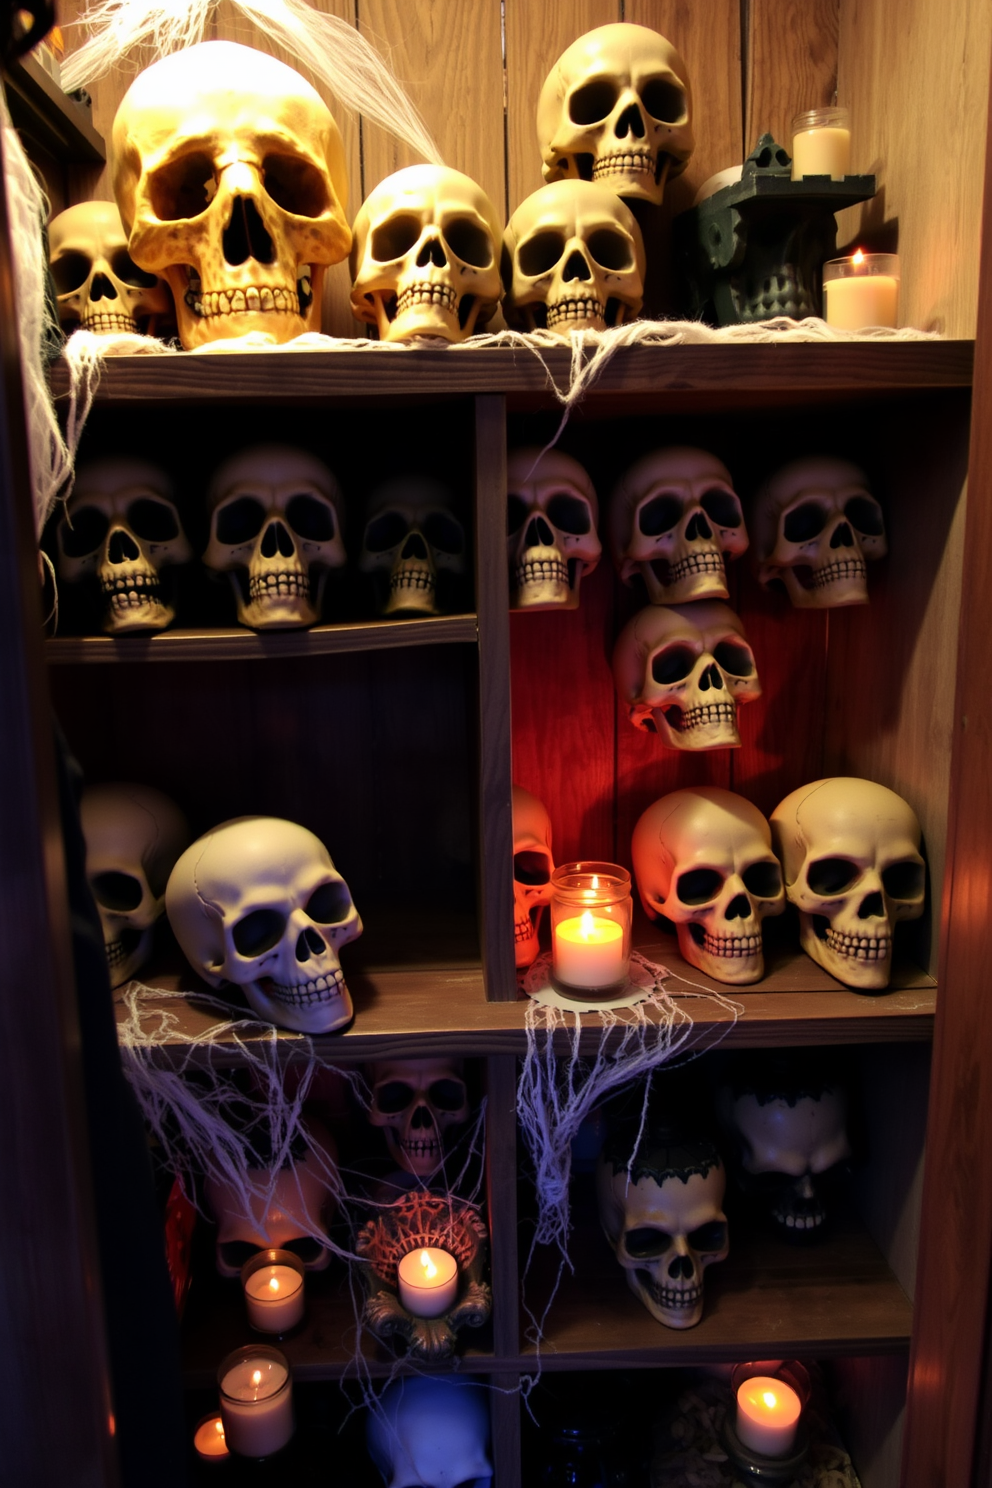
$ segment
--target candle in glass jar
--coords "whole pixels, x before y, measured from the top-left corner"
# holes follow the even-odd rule
[[[411,1315],[428,1318],[441,1316],[449,1311],[457,1299],[458,1285],[457,1263],[453,1255],[439,1248],[431,1247],[412,1252],[402,1257],[398,1265],[398,1285],[401,1304]]]
[[[221,1413],[227,1445],[231,1451],[245,1457],[262,1458],[278,1452],[292,1437],[294,1428],[291,1377],[288,1360],[275,1349],[250,1345],[236,1351],[224,1360],[218,1373],[221,1398]]]
[[[808,111],[795,117],[792,127],[792,180],[797,181],[809,176],[827,176],[835,180],[843,180],[849,172],[851,145],[851,139],[847,109],[838,107]]]
[[[205,1417],[199,1424],[194,1435],[194,1448],[201,1459],[209,1461],[222,1461],[230,1458],[230,1450],[227,1446],[223,1422],[219,1415]]]
[[[848,259],[831,260],[823,266],[824,318],[828,324],[841,329],[860,329],[870,326],[896,327],[898,318],[899,272],[898,256],[891,254],[865,254],[860,248]]]
[[[254,1270],[243,1279],[243,1286],[249,1324],[257,1330],[266,1333],[281,1334],[286,1333],[301,1321],[304,1309],[304,1277],[293,1267],[283,1264],[266,1264]]]
[[[553,964],[555,977],[565,985],[588,989],[610,986],[622,980],[626,973],[623,926],[613,920],[587,910],[580,915],[561,921],[554,926]]]
[[[801,1409],[800,1397],[790,1386],[775,1378],[763,1376],[754,1376],[745,1381],[737,1390],[737,1408],[736,1431],[739,1441],[758,1454],[768,1457],[783,1457],[788,1454],[795,1440]]]

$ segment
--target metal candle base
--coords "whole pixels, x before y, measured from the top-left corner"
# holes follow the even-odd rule
[[[810,1443],[808,1429],[802,1421],[798,1426],[794,1445],[787,1457],[768,1457],[757,1453],[740,1441],[734,1426],[732,1407],[728,1412],[721,1435],[722,1444],[744,1482],[758,1485],[781,1486],[791,1484],[799,1474],[808,1456]]]

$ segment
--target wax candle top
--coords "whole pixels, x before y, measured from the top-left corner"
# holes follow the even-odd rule
[[[623,934],[623,927],[612,920],[595,916],[587,909],[580,917],[560,923],[557,928],[558,934],[576,941],[591,943],[598,943],[620,939]]]
[[[754,1419],[766,1421],[784,1427],[792,1426],[798,1421],[801,1411],[801,1401],[796,1391],[782,1381],[763,1376],[755,1376],[740,1386],[737,1397],[739,1407]]]
[[[224,1395],[234,1401],[259,1401],[268,1399],[279,1393],[286,1383],[289,1376],[287,1364],[261,1355],[257,1357],[249,1357],[236,1364],[222,1379],[221,1388]]]
[[[292,1296],[303,1286],[303,1276],[293,1268],[286,1266],[270,1266],[255,1272],[248,1276],[244,1283],[246,1294],[260,1301],[281,1300]]]

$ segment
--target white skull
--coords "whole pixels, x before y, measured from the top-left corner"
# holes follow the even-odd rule
[[[160,322],[173,317],[172,296],[164,280],[139,268],[130,257],[127,238],[115,203],[89,200],[69,208],[54,217],[48,228],[50,265],[56,292],[60,324],[69,333],[77,327],[103,336],[123,332],[156,334]]]
[[[203,558],[206,567],[229,574],[240,622],[256,630],[310,626],[319,620],[328,570],[342,567],[347,559],[341,534],[344,520],[344,502],[335,478],[319,459],[304,451],[281,445],[262,445],[240,452],[222,465],[213,477],[206,502],[211,515],[210,540]]]
[[[652,604],[676,605],[707,598],[728,598],[725,561],[739,557],[749,545],[741,506],[727,469],[715,456],[695,448],[673,447],[648,453],[625,473],[612,494],[609,516],[610,545],[618,574],[627,585],[639,574]]]
[[[192,967],[215,989],[227,982],[240,986],[256,1015],[274,1024],[310,1034],[327,1033],[348,1024],[354,1012],[338,955],[339,949],[362,934],[362,924],[347,886],[320,840],[302,826],[273,817],[244,817],[218,825],[195,842],[178,860],[166,886],[166,907],[171,926]]]
[[[417,164],[389,176],[371,192],[356,215],[351,260],[353,280],[351,303],[355,318],[377,325],[380,341],[401,342],[420,336],[439,337],[452,343],[466,340],[493,315],[500,299],[499,248],[501,232],[497,213],[483,190],[467,176],[445,167]]]
[[[515,784],[512,788],[513,859],[515,912],[514,921],[515,961],[516,967],[526,967],[532,964],[539,952],[538,932],[544,908],[551,900],[551,876],[555,867],[552,856],[552,828],[547,810],[539,799]]]
[[[646,1133],[628,1174],[629,1143],[608,1140],[597,1167],[599,1213],[603,1230],[626,1274],[629,1287],[656,1320],[672,1328],[690,1328],[701,1320],[704,1302],[704,1272],[712,1263],[724,1260],[729,1252],[728,1225],[722,1206],[725,1189],[725,1171],[718,1152],[708,1140]]]
[[[662,204],[666,181],[683,172],[694,150],[691,91],[684,62],[672,44],[650,28],[623,22],[601,26],[581,36],[561,55],[543,85],[538,105],[537,128],[545,180],[594,180],[622,196]]]
[[[490,1423],[487,1390],[470,1380],[435,1375],[406,1377],[390,1384],[369,1412],[367,1430],[368,1450],[387,1488],[490,1488],[493,1470],[489,1454]]]
[[[291,67],[256,50],[230,42],[210,41],[167,55],[139,74],[123,99],[114,121],[112,147],[114,189],[134,262],[168,280],[175,301],[180,339],[187,350],[254,332],[280,344],[319,326],[324,268],[346,258],[352,238],[345,217],[347,182],[343,144],[335,121],[316,91]]]
[[[693,751],[740,746],[736,707],[756,700],[762,692],[751,650],[739,619],[728,606],[713,600],[678,607],[648,606],[632,618],[618,638],[612,658],[617,693],[635,727],[659,734],[667,748]]]
[[[507,462],[507,538],[510,570],[511,609],[577,609],[582,577],[595,569],[603,550],[597,533],[598,505],[595,490],[587,473],[575,459],[554,448],[543,452],[534,446],[511,450]]]
[[[175,609],[166,594],[162,569],[187,562],[193,557],[173,496],[172,483],[164,471],[144,461],[111,456],[78,468],[71,497],[57,532],[59,574],[69,583],[90,579],[98,581],[104,605],[103,629],[111,635],[140,630],[162,630],[175,619]]]
[[[444,1164],[446,1135],[452,1127],[465,1121],[470,1113],[461,1060],[425,1059],[377,1062],[371,1066],[372,1099],[369,1116],[370,1123],[382,1129],[391,1156],[400,1167],[421,1179],[430,1179]]]
[[[334,1216],[337,1183],[337,1148],[329,1132],[311,1117],[304,1123],[305,1149],[285,1166],[252,1168],[247,1175],[251,1190],[246,1197],[240,1185],[214,1175],[204,1181],[204,1197],[217,1225],[215,1256],[218,1273],[229,1278],[239,1275],[242,1265],[260,1249],[274,1248],[293,1251],[309,1270],[322,1271],[329,1263],[331,1253],[327,1243],[327,1230]]]
[[[438,572],[461,578],[466,572],[466,547],[464,527],[454,514],[451,491],[433,479],[411,477],[392,480],[375,489],[369,497],[366,526],[358,565],[362,572],[373,574],[377,587],[380,614],[438,614]]]
[[[890,981],[894,924],[923,915],[926,869],[920,852],[921,830],[916,814],[905,800],[884,786],[860,778],[838,777],[810,783],[792,792],[776,807],[770,818],[774,844],[784,869],[787,899],[799,909],[801,946],[811,958],[844,984],[866,990],[884,989]]]
[[[737,794],[711,786],[674,791],[649,807],[638,820],[631,841],[632,860],[642,904],[650,918],[661,914],[676,925],[680,950],[686,961],[723,983],[747,984],[764,976],[762,920],[783,913],[785,905],[781,868],[772,850],[769,825],[755,806]]]
[[[603,330],[637,317],[644,299],[645,255],[640,229],[630,210],[609,188],[588,182],[563,180],[547,184],[525,200],[512,216],[503,237],[504,315],[508,325],[527,331],[543,328],[566,337],[571,328]]]
[[[190,841],[189,827],[181,810],[163,793],[147,786],[115,783],[90,787],[83,792],[79,813],[86,846],[86,875],[99,912],[111,986],[117,987],[132,979],[151,954],[155,925],[165,912],[165,886],[173,866]]]
[[[870,493],[864,471],[847,461],[825,457],[799,459],[783,467],[761,488],[755,500],[752,519],[758,579],[764,586],[783,585],[795,608],[827,608],[867,603],[866,562],[884,557],[887,550],[884,521],[880,505]]]

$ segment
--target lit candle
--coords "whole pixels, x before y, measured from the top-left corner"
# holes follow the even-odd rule
[[[226,1442],[223,1421],[219,1415],[205,1417],[199,1424],[194,1435],[194,1448],[201,1459],[209,1461],[219,1461],[229,1459],[231,1454]]]
[[[738,1389],[737,1400],[736,1434],[741,1443],[760,1455],[773,1458],[787,1456],[794,1443],[801,1410],[801,1401],[796,1391],[780,1380],[766,1376],[755,1376],[746,1380]]]
[[[605,987],[622,981],[626,972],[624,953],[624,927],[617,922],[586,910],[581,915],[560,921],[554,927],[554,976],[565,985],[588,989]]]
[[[302,1272],[287,1264],[263,1264],[242,1277],[249,1324],[260,1332],[275,1334],[286,1333],[301,1321],[304,1309],[304,1280]]]
[[[792,128],[792,180],[797,181],[807,176],[827,176],[835,180],[843,180],[849,172],[851,141],[847,109],[834,108],[811,110],[794,118]]]
[[[828,324],[843,329],[859,329],[870,326],[896,327],[898,318],[899,276],[898,256],[890,254],[866,254],[859,249],[850,259],[830,260],[823,268],[824,318]]]
[[[291,1376],[288,1361],[278,1350],[258,1345],[250,1345],[234,1352],[223,1361],[218,1372],[221,1397],[221,1411],[227,1447],[233,1452],[245,1457],[264,1458],[278,1451],[292,1438],[294,1427]]]
[[[440,1316],[450,1310],[457,1298],[458,1286],[457,1264],[453,1255],[439,1248],[431,1247],[409,1253],[401,1258],[398,1267],[399,1296],[402,1306],[412,1315],[427,1318]]]

